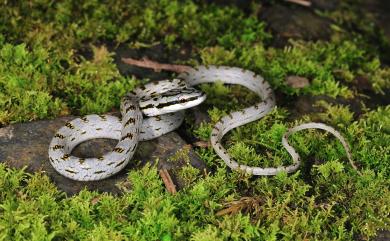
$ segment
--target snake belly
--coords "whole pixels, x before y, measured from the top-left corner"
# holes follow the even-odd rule
[[[282,138],[282,143],[293,159],[293,163],[287,166],[271,167],[253,167],[241,164],[231,159],[227,151],[221,144],[221,140],[226,133],[235,128],[260,119],[270,112],[275,106],[275,98],[271,86],[260,76],[251,71],[235,67],[217,66],[199,66],[179,75],[179,79],[154,82],[137,88],[124,97],[121,103],[122,120],[116,117],[108,115],[90,115],[70,121],[56,133],[49,147],[49,159],[54,168],[61,174],[74,180],[87,181],[104,179],[118,172],[124,168],[132,157],[139,141],[149,140],[174,130],[181,125],[184,117],[183,110],[199,104],[205,100],[205,95],[188,87],[206,83],[212,83],[220,81],[227,84],[241,85],[256,93],[262,100],[254,105],[229,114],[221,118],[213,127],[210,140],[215,151],[230,168],[254,175],[275,175],[283,171],[290,173],[298,169],[300,163],[299,156],[293,147],[288,144],[287,138],[291,134],[304,129],[322,129],[335,135],[341,142],[353,167],[357,169],[353,164],[350,149],[346,141],[336,130],[322,123],[308,123],[297,126],[287,131]],[[118,143],[113,151],[98,158],[81,158],[69,155],[73,148],[82,142],[95,138],[106,138],[117,139]],[[142,113],[148,117],[144,119]]]

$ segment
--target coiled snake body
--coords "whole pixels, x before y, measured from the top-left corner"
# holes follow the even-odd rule
[[[122,99],[121,106],[122,121],[116,117],[108,115],[90,115],[70,121],[56,133],[50,144],[49,151],[49,159],[54,168],[61,174],[74,180],[87,181],[104,179],[115,174],[125,167],[135,152],[138,142],[152,139],[174,130],[181,125],[184,117],[183,110],[199,104],[205,100],[206,95],[191,87],[203,83],[212,83],[218,81],[229,84],[236,84],[244,86],[261,97],[262,101],[241,111],[233,112],[219,120],[212,130],[210,141],[215,151],[231,169],[238,169],[254,175],[274,175],[281,171],[294,172],[300,165],[299,156],[287,141],[288,135],[300,130],[310,128],[323,129],[332,133],[340,140],[346,151],[348,158],[353,166],[348,144],[338,132],[329,126],[319,123],[309,123],[294,127],[287,132],[281,142],[293,158],[293,165],[274,168],[249,167],[245,165],[241,165],[232,160],[220,142],[223,136],[232,129],[259,119],[271,111],[275,105],[275,100],[273,92],[269,84],[260,76],[250,71],[234,67],[201,66],[195,69],[191,69],[179,75],[179,79],[154,82],[138,88],[128,94]],[[117,139],[118,143],[113,151],[98,158],[80,158],[70,155],[72,149],[80,143],[95,138],[104,138]],[[143,118],[144,114],[148,118]]]

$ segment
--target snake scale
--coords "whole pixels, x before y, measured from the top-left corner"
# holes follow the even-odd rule
[[[221,118],[213,127],[210,140],[215,151],[230,168],[255,175],[275,175],[281,171],[294,172],[300,165],[299,156],[293,147],[289,145],[287,139],[292,133],[305,129],[312,128],[323,129],[333,134],[340,140],[346,151],[348,159],[354,168],[349,146],[342,136],[333,128],[321,123],[308,123],[297,126],[286,132],[281,142],[293,159],[293,165],[272,168],[252,167],[240,164],[230,158],[229,154],[221,144],[221,140],[226,133],[235,128],[257,120],[268,114],[275,106],[275,98],[271,86],[260,76],[251,71],[235,67],[217,66],[199,66],[180,74],[176,79],[153,82],[137,88],[123,97],[120,108],[122,119],[109,115],[89,115],[72,120],[59,129],[50,143],[49,152],[49,158],[50,162],[57,172],[73,180],[85,181],[100,180],[111,176],[123,169],[131,159],[136,149],[138,142],[152,139],[174,130],[180,126],[184,118],[183,110],[197,105],[203,102],[206,98],[205,94],[192,87],[204,83],[212,83],[219,81],[228,84],[241,85],[256,93],[262,100],[254,105],[229,114]],[[118,143],[112,151],[98,158],[80,158],[71,155],[72,149],[82,142],[95,138],[105,138],[116,139]]]

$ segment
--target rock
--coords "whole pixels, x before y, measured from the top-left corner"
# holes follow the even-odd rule
[[[355,88],[359,91],[372,91],[372,85],[368,77],[364,75],[358,75],[353,79],[352,83]]]
[[[158,168],[164,168],[168,170],[177,169],[188,163],[202,170],[204,170],[205,165],[191,148],[175,131],[150,141],[140,143],[135,155],[126,168],[119,173],[105,180],[89,182],[84,182],[74,181],[58,174],[48,161],[48,146],[55,132],[68,121],[74,119],[74,117],[63,117],[53,120],[45,120],[11,125],[0,129],[0,161],[6,163],[11,167],[20,168],[27,166],[26,171],[31,172],[44,171],[60,189],[71,195],[76,194],[85,187],[90,190],[95,190],[105,192],[120,193],[117,183],[125,181],[129,171],[142,165],[148,162],[154,163],[158,158]],[[102,139],[96,139],[81,144],[74,150],[72,154],[84,157],[95,157],[107,151],[111,151],[116,144],[116,140]],[[184,161],[178,160],[173,161],[168,159],[183,150],[187,151],[188,160]]]
[[[389,26],[390,18],[390,1],[386,0],[363,0],[359,5],[362,10],[363,11],[372,18],[372,20],[378,28],[375,34],[379,39],[375,41],[383,42],[379,46],[379,54],[381,58],[383,64],[390,65],[390,24]]]
[[[267,22],[269,27],[276,36],[274,45],[278,46],[285,45],[288,39],[298,39],[311,40],[328,39],[331,34],[330,21],[327,19],[317,15],[308,8],[292,6],[274,5],[266,9],[260,17]]]
[[[123,63],[121,59],[124,58],[129,58],[140,59],[145,58],[162,63],[172,63],[176,62],[180,60],[184,60],[188,59],[191,55],[191,48],[187,46],[181,46],[180,48],[170,49],[161,44],[148,47],[144,47],[137,49],[129,49],[127,45],[120,45],[116,48],[110,47],[110,51],[115,51],[115,62],[119,70],[122,75],[134,75],[145,79],[158,80],[171,78],[174,73],[165,71],[159,72],[154,72],[154,70],[150,69],[133,66]]]
[[[386,241],[390,240],[390,231],[386,230],[380,230],[377,232],[377,236],[372,240],[377,241]]]
[[[307,78],[298,76],[287,76],[286,79],[287,86],[288,85],[293,88],[303,88],[309,85],[309,80]]]
[[[312,0],[312,3],[313,7],[321,10],[330,11],[334,10],[340,5],[340,1],[336,0]]]

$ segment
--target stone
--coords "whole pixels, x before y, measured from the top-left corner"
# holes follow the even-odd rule
[[[377,236],[374,238],[372,239],[375,241],[386,241],[390,240],[390,231],[386,230],[380,230],[377,232]]]
[[[260,18],[267,22],[269,27],[276,37],[273,44],[277,46],[282,46],[286,44],[288,39],[319,40],[319,39],[328,40],[331,34],[330,21],[326,18],[316,15],[311,9],[302,7],[278,5],[276,4],[265,9],[265,11],[261,14]]]
[[[0,129],[0,161],[7,163],[8,167],[21,168],[27,166],[26,171],[31,173],[42,171],[46,173],[57,186],[61,190],[65,191],[69,195],[74,195],[84,188],[91,190],[96,190],[102,192],[108,192],[116,194],[121,193],[116,184],[126,181],[127,174],[131,169],[139,168],[148,162],[152,164],[158,159],[157,167],[169,170],[176,170],[188,162],[179,160],[173,161],[168,159],[180,151],[186,149],[189,163],[195,167],[204,170],[206,167],[194,151],[175,131],[150,141],[140,143],[134,156],[125,169],[111,177],[100,181],[84,182],[75,181],[58,174],[48,161],[48,147],[51,140],[56,131],[67,122],[75,118],[71,116],[66,117],[62,117],[52,120],[43,120],[11,125]],[[95,139],[81,144],[74,149],[72,154],[82,157],[95,157],[112,150],[116,143],[116,140],[104,139]]]
[[[316,8],[320,10],[331,11],[336,10],[340,5],[340,1],[336,0],[312,0],[312,4],[314,8]]]
[[[158,44],[151,46],[147,47],[135,48],[130,48],[126,45],[120,45],[117,47],[113,47],[109,46],[110,50],[115,52],[115,56],[114,60],[119,71],[122,75],[129,76],[133,75],[142,79],[159,80],[173,78],[171,77],[176,74],[171,72],[166,71],[156,72],[151,69],[128,65],[121,60],[123,58],[129,58],[140,59],[145,58],[162,63],[172,63],[177,62],[181,60],[186,60],[190,58],[192,49],[188,46],[181,46],[173,49],[169,49],[162,44]]]

